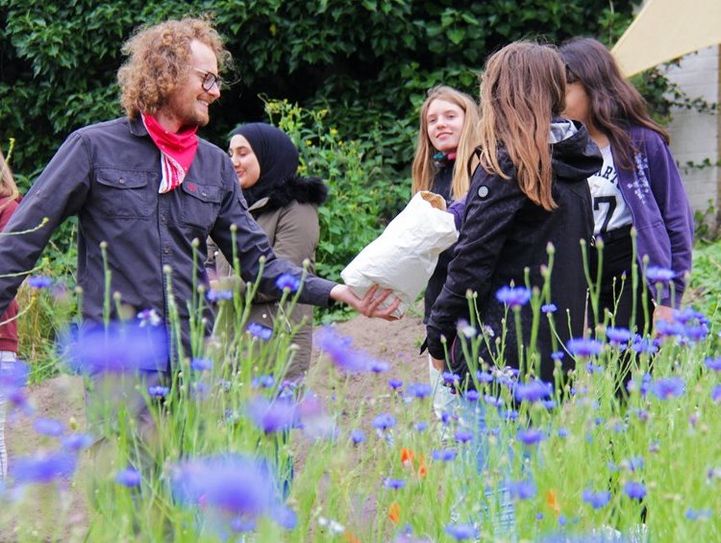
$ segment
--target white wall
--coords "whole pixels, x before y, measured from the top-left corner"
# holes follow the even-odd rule
[[[720,159],[721,142],[720,138],[721,124],[718,113],[700,113],[695,110],[676,109],[672,112],[673,120],[669,127],[671,135],[671,149],[680,169],[693,209],[706,211],[710,199],[718,212],[721,201],[718,190],[721,185],[721,168],[717,167],[698,169],[685,167],[687,162],[700,163],[707,158],[714,164]],[[710,103],[717,103],[721,101],[719,94],[721,87],[719,67],[721,63],[720,53],[721,46],[713,46],[685,56],[678,67],[669,67],[667,72],[670,79],[679,85],[691,99],[701,97]]]

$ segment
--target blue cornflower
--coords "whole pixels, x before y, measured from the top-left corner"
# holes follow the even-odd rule
[[[569,431],[565,428],[559,428],[558,432],[557,433],[558,437],[564,439],[569,436]]]
[[[31,287],[35,289],[42,289],[50,287],[53,283],[52,278],[45,276],[40,275],[38,276],[32,276],[27,279],[27,284]]]
[[[290,429],[294,425],[297,420],[296,406],[292,401],[284,399],[278,399],[272,402],[263,397],[255,397],[247,404],[247,412],[249,417],[257,427],[267,434]]]
[[[281,274],[276,280],[275,284],[278,289],[282,291],[286,289],[290,292],[296,292],[300,286],[300,279],[290,274]]]
[[[641,500],[645,497],[647,492],[645,487],[642,483],[634,481],[627,481],[624,486],[624,492],[629,498]]]
[[[395,378],[392,378],[388,380],[388,385],[391,389],[395,390],[399,390],[403,385],[403,381],[399,379]]]
[[[233,299],[233,290],[218,290],[210,288],[206,293],[206,299],[208,302],[215,303],[221,301],[228,301]]]
[[[396,422],[395,418],[391,414],[387,413],[384,413],[377,416],[373,419],[372,426],[380,431],[384,431],[392,428],[395,426]]]
[[[441,450],[434,450],[432,453],[432,459],[440,461],[447,462],[456,458],[457,452],[455,449],[443,449]]]
[[[631,347],[634,352],[641,353],[652,354],[656,353],[659,349],[657,340],[653,338],[638,336],[640,335],[636,335],[634,339]]]
[[[477,378],[480,383],[491,383],[495,380],[492,374],[488,372],[479,370],[476,374]]]
[[[366,437],[363,431],[359,429],[353,429],[350,434],[350,438],[353,444],[357,445],[365,441]]]
[[[139,323],[141,327],[148,326],[158,326],[162,324],[162,320],[158,312],[154,309],[146,309],[141,311],[137,314],[137,318]]]
[[[75,454],[65,451],[60,450],[48,454],[40,453],[31,457],[23,457],[15,459],[10,465],[10,477],[16,484],[20,485],[36,483],[42,484],[46,484],[60,478],[69,478],[75,470],[77,459]]]
[[[319,349],[329,356],[334,365],[340,369],[349,373],[359,373],[372,371],[372,367],[375,362],[371,357],[364,353],[354,350],[350,338],[341,336],[330,326],[323,326],[315,335],[315,342]]]
[[[470,539],[476,539],[479,535],[478,531],[473,525],[467,524],[457,524],[446,526],[445,531],[457,541],[462,541]]]
[[[705,520],[711,518],[712,514],[712,510],[708,509],[695,510],[691,508],[688,508],[685,513],[686,519],[694,521],[699,520]]]
[[[118,472],[115,479],[117,483],[127,487],[132,488],[139,487],[141,483],[141,474],[135,468],[129,467]]]
[[[607,327],[605,332],[607,340],[611,345],[618,346],[626,346],[634,335],[627,328],[617,327]]]
[[[280,494],[281,486],[267,462],[235,454],[203,457],[190,460],[174,467],[172,476],[173,494],[178,502],[188,505],[197,513],[202,514],[209,509],[222,513],[224,518],[241,519],[245,528],[250,527],[262,517],[269,517],[286,529],[292,529],[297,521],[294,512],[283,505]]]
[[[711,393],[711,398],[715,403],[719,403],[721,400],[721,385],[715,385],[712,390]]]
[[[536,494],[536,487],[534,482],[530,480],[522,480],[518,481],[512,481],[508,483],[508,487],[509,491],[514,498],[522,500],[533,498]]]
[[[653,283],[667,283],[673,279],[676,275],[674,271],[669,269],[657,266],[649,266],[646,270],[645,275],[648,280]]]
[[[548,303],[550,304],[545,304],[541,306],[541,311],[546,314],[552,313],[557,311],[557,306],[552,303]]]
[[[18,360],[11,362],[6,362],[0,365],[0,393],[4,393],[7,394],[13,391],[24,388],[27,383],[29,372],[29,367],[25,362]]]
[[[454,437],[457,442],[464,444],[472,440],[473,438],[473,433],[465,430],[457,430]]]
[[[643,457],[639,456],[635,456],[628,459],[623,460],[621,463],[621,467],[631,472],[636,472],[642,469],[645,463]]]
[[[693,343],[697,343],[702,341],[708,336],[709,330],[707,324],[692,325],[694,324],[686,324],[683,329],[683,335],[689,342]]]
[[[272,375],[261,375],[253,378],[251,382],[251,387],[256,389],[259,388],[266,388],[264,389],[270,388],[274,385],[275,381]]]
[[[531,291],[525,287],[520,287],[502,286],[496,293],[496,298],[499,302],[508,306],[512,309],[519,308],[528,303],[531,296]]]
[[[33,427],[36,433],[52,437],[59,437],[64,433],[65,429],[64,424],[57,420],[48,418],[40,418],[35,419],[33,423]]]
[[[603,346],[599,341],[589,338],[578,338],[569,340],[566,345],[567,350],[574,356],[583,357],[588,357],[595,356],[601,353]]]
[[[710,358],[706,358],[705,363],[706,367],[712,370],[717,372],[721,371],[721,357],[712,358],[708,357]]]
[[[138,322],[113,322],[106,327],[102,325],[88,325],[65,333],[60,342],[60,350],[71,368],[76,371],[93,375],[100,373],[134,373],[141,370],[150,371],[166,370],[168,360],[168,340],[165,327],[142,327]]]
[[[602,366],[591,363],[593,362],[588,362],[586,365],[586,371],[590,374],[594,374],[602,372],[604,368]]]
[[[432,393],[432,388],[429,384],[425,383],[415,383],[408,385],[406,390],[406,394],[410,397],[420,399],[428,398]]]
[[[652,382],[651,387],[651,391],[660,399],[664,400],[673,397],[677,397],[683,394],[685,386],[683,380],[678,377],[669,377],[667,378],[661,378]]]
[[[546,383],[538,379],[536,379],[525,383],[517,383],[515,387],[515,399],[522,402],[538,402],[551,397],[553,390],[551,383]]]
[[[420,433],[425,431],[428,427],[428,423],[424,421],[419,421],[421,422],[417,422],[414,426],[415,430]]]
[[[502,398],[494,396],[495,395],[484,395],[484,402],[489,405],[493,407],[497,407],[498,408],[503,407],[504,403]]]
[[[518,432],[517,437],[519,441],[528,446],[537,444],[541,442],[544,438],[544,434],[539,430],[531,428],[532,429],[523,429]]]
[[[163,398],[167,396],[171,388],[164,386],[151,386],[146,390],[151,398]]]
[[[451,372],[443,371],[442,376],[443,380],[446,385],[450,385],[454,387],[458,385],[461,379],[459,375]]]
[[[664,320],[658,320],[655,324],[655,330],[658,336],[663,337],[673,337],[682,336],[684,333],[684,327],[681,323],[675,322],[671,322]]]
[[[192,370],[200,372],[211,370],[213,366],[213,361],[208,358],[193,358],[190,363],[190,366]]]
[[[370,372],[378,374],[385,372],[389,370],[390,366],[387,362],[376,360],[372,360],[369,365]]]
[[[561,360],[565,357],[565,353],[562,351],[556,351],[551,353],[551,356],[552,360],[556,361],[560,361]]]
[[[82,434],[74,433],[63,438],[61,442],[64,448],[69,451],[76,452],[86,449],[94,442],[93,437],[88,434]]]
[[[541,402],[544,408],[548,409],[546,410],[551,410],[555,408],[556,404],[555,400],[548,399],[550,400],[545,400]]]
[[[479,399],[480,395],[477,390],[471,389],[469,390],[468,390],[464,393],[464,397],[467,401],[472,402],[477,402]]]
[[[272,336],[273,331],[272,328],[263,325],[255,322],[250,322],[246,329],[252,336],[267,342]]]
[[[400,479],[386,478],[383,483],[385,487],[390,489],[397,490],[404,488],[406,483],[404,480]]]
[[[690,307],[688,307],[681,310],[673,309],[673,317],[674,321],[679,323],[683,325],[696,321],[700,324],[708,324],[708,318],[702,313],[697,311]]]

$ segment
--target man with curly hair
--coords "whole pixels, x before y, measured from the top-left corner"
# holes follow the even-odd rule
[[[69,136],[28,193],[7,227],[8,231],[29,232],[4,238],[0,247],[0,315],[7,307],[26,272],[32,269],[52,233],[68,216],[79,216],[78,283],[84,292],[82,309],[86,321],[97,323],[115,316],[110,308],[121,305],[138,313],[151,309],[165,321],[173,301],[180,317],[183,345],[189,347],[190,304],[197,285],[206,282],[202,256],[206,253],[206,238],[210,235],[230,262],[237,256],[245,281],[255,281],[264,258],[259,290],[280,297],[279,279],[288,275],[300,278],[302,270],[274,256],[265,235],[249,214],[228,154],[197,136],[197,129],[209,123],[209,106],[221,96],[219,71],[230,59],[219,35],[207,20],[187,18],[165,22],[140,30],[123,45],[128,58],[118,74],[125,117],[81,128]],[[388,318],[396,305],[380,310],[383,295],[357,298],[346,286],[309,275],[303,284],[299,302],[325,306],[335,301],[345,302],[367,315]],[[140,370],[165,373],[176,353],[161,363]],[[110,295],[121,303],[109,304]]]

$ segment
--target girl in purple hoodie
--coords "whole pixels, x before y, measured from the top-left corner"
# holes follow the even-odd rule
[[[678,170],[668,148],[669,136],[648,114],[645,101],[634,87],[623,78],[615,61],[605,46],[592,38],[575,38],[560,46],[560,53],[566,65],[567,83],[565,116],[582,122],[602,152],[604,161],[602,168],[588,179],[593,202],[596,239],[603,239],[600,298],[595,317],[601,323],[609,311],[612,325],[641,333],[650,331],[652,322],[672,319],[672,309],[680,304],[692,259],[693,217]],[[634,292],[631,281],[633,260],[631,227],[637,231],[636,260],[640,270],[645,271],[646,285],[640,279]],[[597,251],[591,250],[590,276],[595,279],[599,260]],[[659,297],[656,282],[670,279]],[[649,304],[644,308],[642,302],[645,288]]]

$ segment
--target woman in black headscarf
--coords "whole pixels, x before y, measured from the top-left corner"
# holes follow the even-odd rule
[[[327,188],[320,178],[299,176],[297,172],[299,164],[299,154],[291,139],[280,129],[265,123],[251,123],[240,126],[231,132],[229,151],[242,191],[252,215],[266,233],[276,255],[300,266],[309,261],[309,272],[313,272],[315,253],[319,239],[319,225],[317,207],[323,203],[327,196]],[[296,334],[293,341],[299,347],[285,376],[286,380],[299,381],[308,370],[312,344],[312,307],[297,304],[289,318],[289,324],[294,326],[304,319],[304,324]],[[277,304],[257,294],[248,322],[273,327],[274,321],[285,322],[276,317]],[[232,267],[220,253],[215,251],[215,270],[219,278],[233,275]]]

